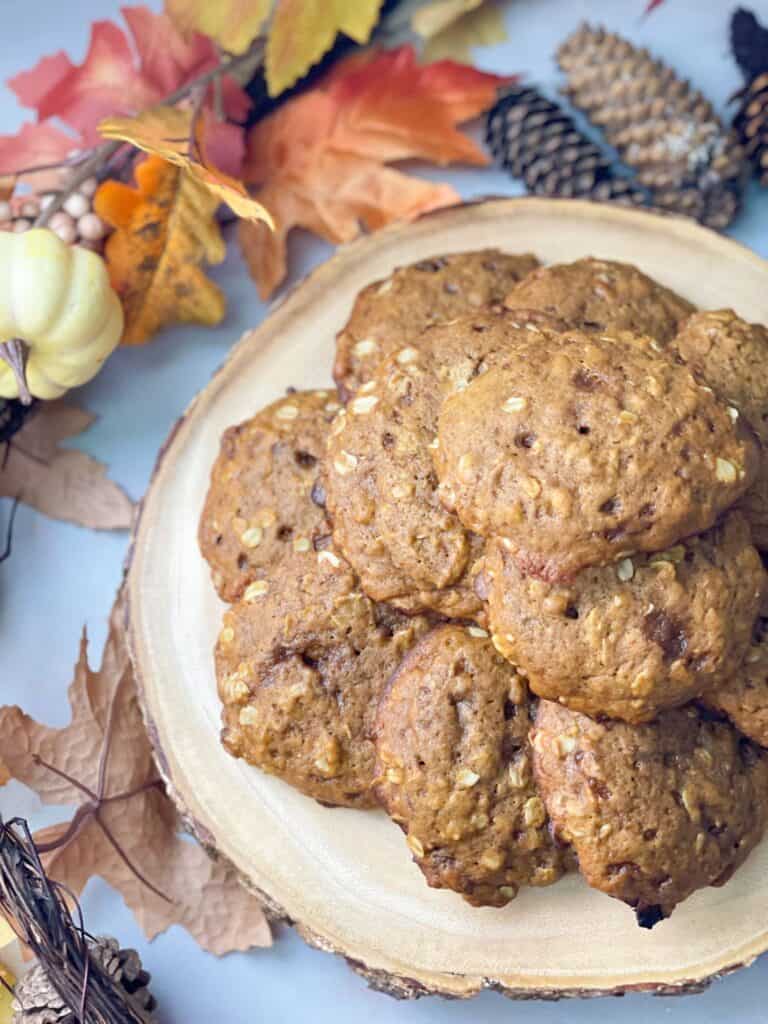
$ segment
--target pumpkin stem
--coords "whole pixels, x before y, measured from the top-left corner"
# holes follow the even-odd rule
[[[25,372],[28,350],[22,339],[16,338],[0,344],[0,356],[10,367],[14,374],[19,392],[19,399],[22,405],[31,405],[33,400],[27,382]]]

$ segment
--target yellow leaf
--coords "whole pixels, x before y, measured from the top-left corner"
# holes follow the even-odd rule
[[[224,50],[237,55],[244,53],[258,34],[270,11],[272,0],[176,0],[166,0],[165,10],[183,34],[188,35],[193,32],[199,32],[215,40]]]
[[[0,984],[0,1024],[12,1024],[13,1018],[12,1005],[13,995],[4,985]],[[0,965],[0,974],[11,988],[15,983],[15,979],[13,975]]]
[[[411,19],[411,26],[414,32],[426,39],[431,38],[452,24],[464,15],[479,8],[484,0],[434,0],[416,9]]]
[[[367,42],[376,23],[383,0],[278,0],[267,44],[265,63],[269,96],[276,96],[294,84],[331,48],[338,33],[342,32],[360,44]]]
[[[105,255],[113,284],[123,303],[126,324],[123,344],[142,344],[165,325],[175,322],[196,322],[211,325],[219,323],[225,312],[225,298],[220,289],[205,276],[200,266],[201,262],[218,263],[224,259],[225,245],[214,217],[218,199],[186,170],[173,166],[158,156],[152,156],[136,168],[137,190],[114,180],[104,182],[95,196],[94,208],[103,219],[116,228],[107,241]]]
[[[427,62],[449,59],[471,63],[472,59],[472,47],[493,45],[508,39],[502,10],[493,3],[486,2],[460,17],[426,40],[421,59]]]
[[[158,106],[132,117],[113,116],[102,121],[98,129],[104,138],[123,141],[185,169],[210,191],[220,201],[226,202],[237,216],[251,220],[260,220],[272,227],[271,215],[260,203],[250,197],[242,183],[207,163],[202,144],[202,118],[193,126],[193,111],[189,108]],[[200,159],[190,156],[190,148],[196,152]]]

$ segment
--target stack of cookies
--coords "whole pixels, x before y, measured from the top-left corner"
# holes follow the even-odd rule
[[[760,840],[768,818],[768,581],[759,550],[768,548],[768,331],[728,311],[701,312],[632,266],[594,259],[541,268],[534,257],[488,250],[424,259],[362,290],[337,341],[333,389],[291,393],[225,433],[200,522],[200,546],[226,610],[215,653],[226,750],[328,805],[384,809],[399,826],[429,885],[455,890],[476,906],[504,906],[523,885],[549,885],[574,868],[594,887],[633,906],[640,924],[650,928],[697,888],[724,883]]]

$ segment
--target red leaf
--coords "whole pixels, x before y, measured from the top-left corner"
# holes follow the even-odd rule
[[[23,106],[37,109],[46,99],[74,69],[74,66],[64,51],[59,51],[55,54],[42,58],[34,68],[28,71],[19,73],[11,79],[7,83]]]
[[[49,123],[34,123],[26,122],[15,136],[0,136],[0,175],[17,174],[24,168],[57,162],[62,160],[81,147],[80,141],[71,137]],[[58,182],[58,173],[49,171],[36,174],[30,179],[37,190],[55,186]]]
[[[645,9],[644,16],[649,14],[658,7],[661,6],[664,0],[649,0]]]
[[[203,144],[207,162],[220,170],[233,177],[240,179],[245,153],[245,142],[243,130],[237,125],[219,121],[212,116],[210,111],[206,111],[202,134]]]
[[[98,21],[93,23],[89,48],[84,64],[79,67],[73,67],[52,92],[46,95],[37,108],[40,119],[58,117],[83,135],[87,144],[94,144],[100,140],[95,126],[101,119],[114,112],[133,112],[157,102],[161,97],[156,88],[142,78],[135,66],[134,59],[128,39],[118,26],[108,21]]]

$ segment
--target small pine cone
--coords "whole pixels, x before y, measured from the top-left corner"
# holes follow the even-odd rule
[[[738,134],[747,155],[754,167],[761,184],[768,186],[768,71],[764,71],[753,79],[746,88],[736,96],[740,101],[740,106],[734,120],[734,127]]]
[[[625,177],[618,176],[610,159],[589,139],[579,131],[568,114],[531,87],[513,86],[502,94],[487,116],[486,141],[497,161],[515,177],[522,179],[530,192],[538,195],[587,198],[599,201],[614,201],[640,206],[647,202],[647,193]]]
[[[732,15],[730,28],[731,46],[735,58],[747,82],[768,70],[768,30],[761,25],[753,13],[742,8],[737,8]]]
[[[584,24],[565,40],[556,56],[568,79],[565,93],[604,133],[626,163],[637,170],[639,183],[652,190],[654,206],[689,215],[715,228],[724,228],[737,213],[745,181],[745,155],[735,134],[727,130],[705,97],[676,75],[673,69],[618,35]]]
[[[110,937],[99,937],[93,942],[89,941],[91,957],[99,964],[119,989],[126,1008],[134,1013],[132,1018],[145,1024],[156,1024],[157,1018],[154,1012],[156,1003],[148,988],[150,975],[142,969],[141,962],[136,951],[120,948],[118,942]],[[15,988],[13,1004],[13,1024],[71,1024],[74,1017],[52,985],[42,965],[38,963],[29,970]]]

